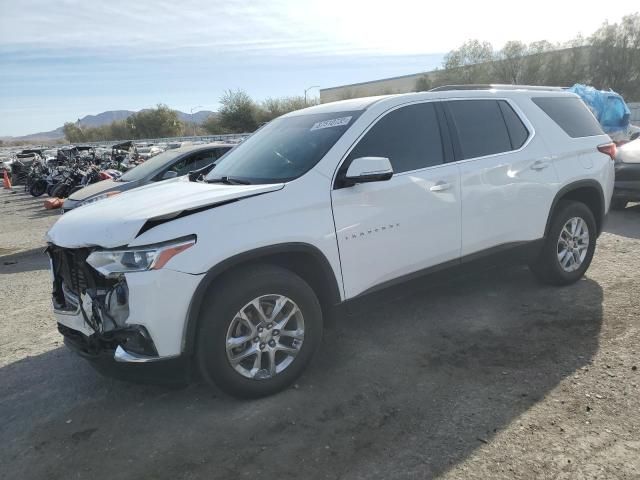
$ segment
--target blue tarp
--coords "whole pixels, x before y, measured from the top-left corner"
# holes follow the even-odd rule
[[[620,95],[612,91],[601,91],[589,86],[577,84],[568,89],[572,92],[580,96],[585,103],[591,110],[601,125],[604,131],[609,134],[628,131],[630,121],[630,110]]]

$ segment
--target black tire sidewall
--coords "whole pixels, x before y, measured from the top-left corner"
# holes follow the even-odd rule
[[[547,266],[556,283],[565,284],[573,283],[581,278],[589,267],[595,251],[597,236],[597,226],[592,211],[585,205],[578,202],[563,202],[560,209],[555,216],[547,238],[543,261],[548,262]],[[582,218],[586,222],[589,232],[589,244],[585,258],[580,268],[572,272],[566,272],[561,266],[557,256],[557,245],[561,230],[569,219],[576,217]]]
[[[611,209],[614,210],[624,210],[629,202],[625,199],[618,199],[614,198],[611,202]]]
[[[213,284],[211,297],[206,300],[201,311],[197,341],[197,355],[201,373],[205,379],[231,395],[246,398],[256,398],[272,394],[282,390],[294,382],[302,373],[320,344],[322,336],[322,313],[317,297],[305,281],[290,271],[277,267],[269,267],[244,270]],[[236,313],[245,305],[255,298],[268,294],[276,294],[285,295],[295,302],[300,309],[304,318],[305,336],[301,349],[292,363],[282,372],[270,379],[256,380],[246,378],[233,369],[227,358],[225,345],[227,330]]]
[[[38,181],[37,181],[31,186],[29,191],[32,196],[37,197],[38,197],[44,194],[47,186],[46,181],[40,180]]]

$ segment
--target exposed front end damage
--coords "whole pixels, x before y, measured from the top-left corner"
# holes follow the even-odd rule
[[[129,302],[129,289],[124,275],[114,278],[106,278],[91,267],[86,261],[91,252],[90,248],[62,248],[51,244],[47,250],[51,263],[53,281],[52,300],[55,313],[59,320],[58,329],[65,338],[65,343],[83,356],[95,356],[111,352],[116,360],[130,361],[126,359],[151,359],[158,356],[157,350],[148,332],[144,326],[126,323],[130,315]]]

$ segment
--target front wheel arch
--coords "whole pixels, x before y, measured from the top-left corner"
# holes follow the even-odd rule
[[[328,260],[325,256],[317,247],[304,243],[284,243],[260,248],[242,253],[229,258],[216,265],[207,272],[197,288],[192,298],[188,309],[183,333],[182,348],[183,354],[192,355],[195,351],[200,312],[207,292],[212,287],[225,276],[238,269],[251,265],[275,265],[292,271],[308,283],[314,291],[319,299],[325,320],[332,317],[334,307],[342,301],[338,281]]]

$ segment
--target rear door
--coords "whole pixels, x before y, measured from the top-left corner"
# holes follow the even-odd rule
[[[346,297],[351,298],[438,264],[458,260],[460,252],[460,185],[457,165],[446,163],[447,153],[448,131],[441,128],[435,103],[427,102],[399,107],[384,114],[360,138],[347,156],[338,173],[338,180],[353,159],[367,156],[388,157],[395,172],[390,180],[355,185],[341,188],[339,182],[332,192],[332,202]]]
[[[449,119],[457,163],[460,169],[461,185],[462,256],[497,247],[507,247],[518,243],[537,239],[543,236],[549,210],[557,188],[557,176],[542,140],[534,137],[534,129],[511,100],[499,99],[461,99],[443,102]]]

